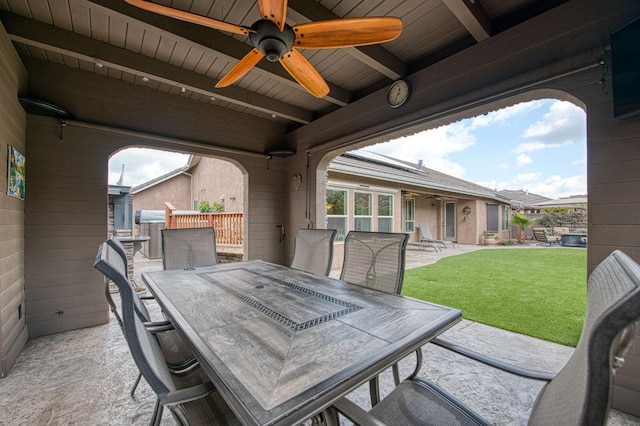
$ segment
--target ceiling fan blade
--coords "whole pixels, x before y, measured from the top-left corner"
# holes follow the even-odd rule
[[[124,0],[128,3],[136,7],[152,12],[188,22],[197,24],[223,31],[241,35],[247,35],[252,31],[248,28],[228,23],[214,19],[191,13],[143,0]]]
[[[293,26],[295,38],[294,46],[298,48],[320,49],[349,47],[381,43],[395,39],[401,34],[403,26],[401,19],[393,17],[365,17],[361,18],[348,18],[320,21]]]
[[[283,32],[286,18],[287,0],[258,0],[259,7],[262,18],[269,20],[273,22],[278,26],[280,31]]]
[[[264,56],[258,49],[254,48],[237,63],[215,86],[217,88],[226,87],[234,83],[241,78],[257,64]]]
[[[314,96],[320,98],[326,96],[330,90],[326,82],[309,61],[298,51],[294,48],[280,58],[280,62],[288,73],[302,86]]]

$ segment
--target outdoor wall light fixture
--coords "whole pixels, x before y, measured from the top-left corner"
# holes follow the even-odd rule
[[[463,208],[463,214],[464,216],[463,220],[466,221],[471,212],[471,208],[468,205]]]

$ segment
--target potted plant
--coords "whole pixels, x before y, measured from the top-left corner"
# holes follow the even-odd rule
[[[492,232],[486,231],[483,232],[484,241],[484,245],[495,245],[496,243],[496,234]]]
[[[530,219],[523,215],[519,213],[512,216],[512,222],[519,227],[518,244],[523,244],[526,238],[525,235],[525,230],[532,225],[535,219]]]

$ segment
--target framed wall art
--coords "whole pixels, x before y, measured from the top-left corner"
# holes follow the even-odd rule
[[[12,146],[8,146],[8,177],[7,181],[8,183],[7,194],[12,197],[18,198],[24,201],[25,197],[25,167],[26,161],[25,156]]]

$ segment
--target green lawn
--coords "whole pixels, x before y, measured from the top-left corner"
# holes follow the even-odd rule
[[[435,264],[405,271],[402,294],[424,300],[461,309],[464,318],[508,330],[575,347],[582,329],[586,305],[586,250],[559,248],[505,249],[478,250],[477,251],[441,259]]]

